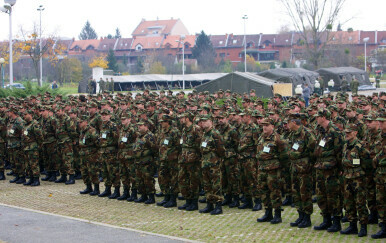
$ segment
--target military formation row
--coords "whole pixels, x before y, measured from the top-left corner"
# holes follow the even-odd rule
[[[306,108],[303,100],[295,97],[286,102],[278,95],[267,101],[256,98],[254,90],[247,96],[242,97],[229,91],[220,91],[213,95],[193,92],[186,97],[183,92],[176,95],[146,91],[133,97],[129,94],[70,97],[66,100],[61,97],[51,98],[49,94],[23,99],[8,98],[2,101],[0,127],[1,159],[9,162],[15,177],[11,182],[35,186],[40,184],[39,177],[42,170],[47,176],[42,179],[59,183],[73,184],[77,175],[81,175],[87,189],[79,193],[149,204],[155,203],[155,183],[154,174],[158,171],[158,181],[164,200],[156,204],[165,207],[175,207],[178,192],[187,200],[179,209],[190,211],[198,210],[198,200],[201,187],[205,193],[206,206],[199,213],[221,214],[224,205],[241,209],[261,210],[263,204],[266,212],[257,222],[281,223],[282,197],[284,193],[287,202],[292,200],[300,216],[291,226],[302,228],[311,227],[312,201],[313,188],[324,221],[313,229],[346,234],[357,234],[361,237],[367,235],[367,224],[380,222],[381,230],[371,237],[376,238],[386,238],[386,192],[385,188],[386,176],[385,138],[386,134],[385,92],[368,97],[354,95],[351,103],[347,94],[338,93],[336,97],[314,95],[310,100],[310,106]],[[350,224],[347,229],[341,231],[341,222],[343,209]],[[100,173],[105,185],[105,191],[99,192]],[[0,179],[4,179],[4,166],[0,165]],[[361,227],[358,233],[357,223],[358,219]],[[240,194],[244,203],[240,206]],[[123,184],[123,194],[119,192]]]

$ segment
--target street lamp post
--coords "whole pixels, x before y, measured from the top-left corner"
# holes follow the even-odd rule
[[[44,11],[43,5],[40,5],[38,9],[36,10],[40,12],[40,40],[39,47],[40,63],[40,77],[39,84],[41,87],[43,82],[42,77],[43,73],[42,56],[42,52],[41,54],[42,46],[41,48],[42,44],[42,22],[41,24],[42,11]]]
[[[4,58],[0,58],[1,73],[2,84],[2,88],[4,88],[4,72],[3,65],[5,62]]]
[[[178,42],[182,44],[182,67],[183,83],[183,90],[185,90],[185,80],[184,75],[185,71],[184,58],[184,47],[185,47],[184,43],[185,35],[181,35],[181,40],[183,41],[176,40],[176,42]]]
[[[369,37],[367,37],[363,39],[364,44],[364,48],[365,60],[364,70],[367,71],[367,56],[366,47],[368,40],[369,42]]]
[[[248,18],[247,14],[246,16],[245,14],[242,18],[244,21],[244,60],[245,72],[247,72],[247,68],[246,55],[246,47],[247,43],[246,38],[246,21]]]
[[[10,85],[14,84],[13,83],[13,51],[12,32],[12,7],[16,4],[16,0],[4,0],[5,3],[4,6],[0,7],[0,9],[1,11],[9,14],[9,65],[10,75],[9,73],[10,81]]]

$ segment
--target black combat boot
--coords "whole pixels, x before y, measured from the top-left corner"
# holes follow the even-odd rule
[[[360,230],[358,234],[358,237],[362,237],[367,236],[367,224],[361,224],[361,226]]]
[[[148,199],[143,203],[147,204],[154,204],[155,202],[155,195],[156,194],[152,193],[148,195]]]
[[[269,222],[272,224],[277,224],[282,222],[281,213],[282,210],[279,208],[280,209],[275,209],[275,213],[273,219]]]
[[[121,196],[116,199],[121,201],[122,200],[126,200],[129,196],[129,191],[127,186],[124,186],[124,190]]]
[[[12,169],[11,171],[6,174],[10,176],[16,175],[15,174],[13,170]]]
[[[177,199],[180,200],[185,200],[185,198],[181,195],[180,197],[178,194]]]
[[[216,206],[210,213],[212,215],[216,215],[221,214],[223,213],[222,208],[222,202],[218,202],[217,201]]]
[[[22,184],[25,186],[30,186],[33,182],[34,178],[31,176],[30,176],[28,181],[27,181],[24,183]]]
[[[314,230],[326,230],[332,225],[331,220],[331,216],[329,215],[327,215],[323,217],[323,222],[318,226],[314,226]]]
[[[34,177],[33,183],[31,185],[32,187],[39,186],[40,186],[40,182],[39,177]]]
[[[223,206],[229,205],[232,201],[232,197],[231,194],[226,194],[224,198],[224,202],[223,200],[222,205]]]
[[[0,180],[5,180],[6,178],[4,172],[5,171],[0,171]]]
[[[157,203],[157,206],[163,206],[170,200],[170,196],[171,195],[167,194],[163,197],[165,198],[160,202]]]
[[[116,186],[118,187],[114,187],[114,191],[113,194],[112,194],[109,196],[107,197],[110,199],[115,199],[119,197],[120,197],[120,186]]]
[[[162,191],[160,192],[155,194],[156,197],[161,197],[165,196]]]
[[[131,194],[130,197],[126,200],[130,202],[137,200],[138,199],[137,196],[137,189],[133,189],[131,190]]]
[[[207,203],[206,197],[205,197],[201,199],[199,199],[199,203]]]
[[[347,216],[343,216],[341,220],[342,224],[343,223],[349,222]]]
[[[186,203],[183,205],[178,207],[178,210],[186,210],[186,209],[192,202],[192,200],[190,199],[186,199]]]
[[[93,191],[92,188],[91,182],[90,184],[89,182],[86,186],[86,187],[87,188],[82,191],[80,191],[80,194],[88,194]]]
[[[255,204],[253,208],[252,207],[252,211],[258,211],[262,210],[261,198],[260,200],[260,198],[256,198],[254,201]]]
[[[354,222],[350,222],[349,226],[344,230],[341,230],[340,233],[343,234],[358,234],[357,222],[356,221]]]
[[[94,190],[88,194],[91,196],[96,196],[100,194],[99,184],[94,184]]]
[[[201,213],[209,213],[214,210],[213,204],[208,202],[206,207],[203,209],[198,211]]]
[[[186,211],[193,211],[198,210],[198,199],[192,199],[190,204],[186,209]]]
[[[205,196],[205,192],[202,188],[200,189],[199,190],[199,196]]]
[[[9,181],[10,183],[14,183],[20,179],[21,178],[17,175],[16,174],[15,178]]]
[[[376,239],[381,239],[386,238],[386,223],[381,223],[381,230],[379,231],[375,234],[371,235],[371,238]]]
[[[75,180],[79,180],[82,179],[82,175],[80,171],[76,171],[75,174],[74,178]]]
[[[290,223],[291,228],[292,227],[295,227],[299,225],[302,221],[304,216],[304,213],[300,211],[298,211],[298,215],[299,215],[298,219],[297,219],[293,222]]]
[[[312,215],[304,213],[304,215],[303,220],[299,223],[298,228],[304,228],[311,227],[312,223],[311,225],[311,220],[310,216]]]
[[[103,182],[104,181],[103,178],[102,174],[100,172],[99,175],[99,182]]]
[[[73,175],[69,175],[69,179],[65,182],[66,185],[75,184],[75,176]]]
[[[107,197],[111,195],[111,186],[106,186],[105,189],[106,190],[102,193],[97,196],[99,197]]]
[[[171,194],[170,197],[170,199],[166,204],[162,205],[166,208],[175,207],[177,206],[176,200],[176,196],[175,194]]]
[[[333,222],[332,226],[327,229],[328,232],[337,232],[341,230],[341,225],[340,220],[342,219],[338,216],[334,216],[333,218]]]
[[[252,198],[246,198],[244,204],[238,207],[238,209],[252,209],[253,207]]]
[[[24,176],[18,178],[20,179],[15,182],[17,184],[22,184],[26,182],[26,180]]]
[[[148,198],[146,194],[144,193],[140,195],[142,196],[141,197],[133,201],[136,203],[142,203],[148,200]]]
[[[257,219],[257,222],[268,222],[272,220],[273,219],[272,210],[273,209],[270,208],[266,209],[265,214],[264,213],[263,217]]]
[[[292,201],[292,196],[286,196],[282,204],[284,206],[290,206],[291,205],[293,200]]]
[[[239,199],[239,195],[233,195],[233,201],[229,204],[229,208],[234,208],[240,206]]]
[[[378,214],[377,210],[374,210],[370,212],[368,219],[368,224],[378,224]]]
[[[56,172],[54,170],[52,173],[51,171],[51,176],[48,181],[51,182],[55,182],[57,178]]]
[[[47,172],[44,178],[40,179],[43,181],[48,181],[50,178],[52,174],[52,172],[47,171]]]
[[[55,181],[55,183],[65,183],[67,180],[67,176],[64,174],[62,174],[60,178]]]

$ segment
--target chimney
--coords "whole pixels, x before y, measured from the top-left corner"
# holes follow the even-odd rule
[[[375,32],[375,39],[374,43],[377,44],[378,43],[377,36],[377,29]]]

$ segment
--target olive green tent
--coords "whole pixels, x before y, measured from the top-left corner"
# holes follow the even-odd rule
[[[367,85],[371,85],[368,74],[363,70],[357,68],[351,67],[334,67],[332,68],[323,68],[316,70],[320,75],[326,83],[330,80],[332,79],[334,82],[334,86],[333,90],[340,90],[341,84],[343,77],[345,77],[349,84],[351,83],[353,75],[358,81],[360,86]]]
[[[264,97],[268,98],[273,96],[273,91],[272,86],[274,83],[274,81],[260,76],[252,73],[234,72],[235,73],[230,73],[224,76],[204,84],[196,87],[196,90],[199,92],[209,91],[211,93],[215,93],[221,89],[225,91],[229,90],[236,93],[243,94],[244,92],[249,93],[253,88],[256,92],[256,97]]]

